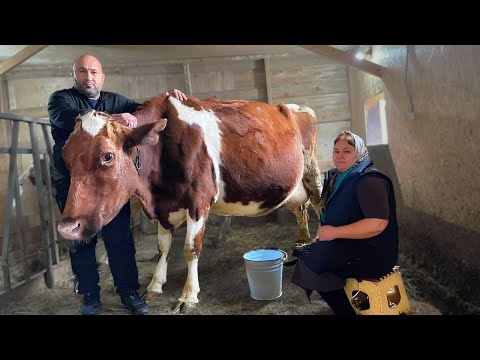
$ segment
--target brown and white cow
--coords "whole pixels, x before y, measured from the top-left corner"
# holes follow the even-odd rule
[[[110,120],[109,114],[92,111],[77,117],[76,125],[63,150],[63,156],[71,175],[71,184],[64,212],[58,227],[60,233],[65,239],[80,240],[93,236],[115,216],[132,195],[138,197],[147,216],[158,221],[158,243],[161,254],[151,281],[147,288],[147,301],[161,294],[167,276],[167,257],[171,244],[173,231],[187,221],[187,232],[183,252],[188,264],[188,274],[182,293],[173,310],[186,312],[199,301],[197,297],[200,290],[198,278],[198,261],[202,246],[202,239],[209,214],[241,216],[262,216],[282,206],[288,208],[295,214],[300,230],[300,242],[309,242],[307,206],[311,202],[318,216],[322,182],[316,159],[316,116],[310,108],[281,104],[277,105],[237,100],[198,99],[190,96],[184,102],[164,95],[145,102],[136,113],[139,126],[132,129]]]

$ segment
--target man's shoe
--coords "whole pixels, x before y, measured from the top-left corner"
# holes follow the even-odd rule
[[[125,308],[126,308],[130,311],[132,315],[142,315],[146,314],[149,310],[148,304],[140,297],[136,291],[130,293],[121,295],[121,301]]]
[[[86,292],[84,296],[83,304],[80,309],[80,313],[83,315],[99,315],[100,313],[101,308],[100,295],[97,293],[92,293]]]

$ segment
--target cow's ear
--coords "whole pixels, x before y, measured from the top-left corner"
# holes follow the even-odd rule
[[[138,145],[143,144],[147,144],[154,145],[158,142],[160,133],[166,126],[167,122],[167,119],[159,119],[154,122],[139,126],[126,133],[125,143],[124,144],[127,148]]]

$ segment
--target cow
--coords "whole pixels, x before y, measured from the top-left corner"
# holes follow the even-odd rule
[[[188,265],[188,271],[183,290],[174,307],[173,312],[187,313],[199,302],[198,264],[206,222],[210,213],[226,216],[263,216],[281,207],[286,207],[295,215],[299,229],[299,243],[309,242],[308,217],[307,209],[310,203],[318,216],[321,208],[320,201],[322,181],[316,158],[316,143],[317,121],[313,109],[291,104],[274,105],[258,102],[238,100],[199,99],[192,96],[182,102],[165,94],[145,101],[135,113],[139,125],[133,129],[114,122],[107,113],[92,111],[77,116],[75,127],[61,152],[71,176],[71,184],[64,211],[58,226],[59,232],[64,239],[80,240],[92,237],[111,221],[132,195],[138,198],[147,217],[158,222],[158,246],[161,254],[146,292],[146,300],[150,301],[160,296],[167,274],[167,257],[171,244],[173,232],[186,221],[187,230],[183,252]]]

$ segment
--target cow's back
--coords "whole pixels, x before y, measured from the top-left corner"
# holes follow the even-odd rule
[[[232,213],[236,215],[262,215],[279,206],[289,195],[299,183],[302,178],[304,164],[302,150],[303,139],[295,116],[287,106],[283,105],[276,106],[258,102],[236,101],[212,101],[202,105],[203,109],[210,108],[218,118],[218,127],[221,133],[220,177],[219,182],[219,198],[212,211],[219,213]]]
[[[261,216],[281,206],[300,186],[304,177],[305,159],[303,152],[305,148],[313,149],[316,123],[313,112],[304,111],[295,105],[272,105],[264,103],[238,100],[198,99],[189,95],[188,100],[180,101],[172,97],[157,99],[145,106],[139,117],[153,119],[152,114],[160,114],[168,119],[166,128],[161,133],[161,141],[153,152],[159,158],[140,170],[141,176],[148,176],[151,185],[155,190],[157,216],[165,221],[171,213],[182,208],[189,209],[195,218],[209,211],[220,215]],[[149,164],[149,159],[143,159]],[[148,168],[148,174],[143,171]]]

